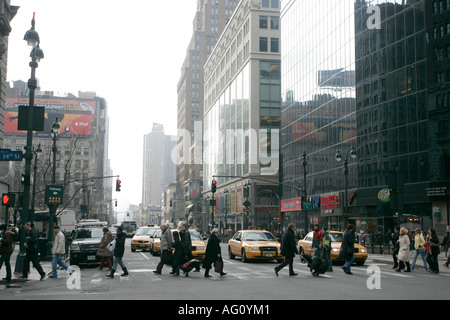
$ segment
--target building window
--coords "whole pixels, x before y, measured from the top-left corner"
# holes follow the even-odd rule
[[[271,38],[271,52],[278,53],[279,51],[279,39],[277,38]]]
[[[263,29],[267,29],[268,27],[268,16],[260,16],[260,28]]]
[[[279,17],[270,17],[271,25],[271,29],[273,29],[278,30],[279,28]]]
[[[260,37],[260,52],[268,52],[268,38],[266,37]]]

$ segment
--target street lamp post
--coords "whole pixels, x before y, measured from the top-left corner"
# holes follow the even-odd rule
[[[304,182],[303,189],[304,187],[303,194],[302,204],[304,216],[304,230],[305,234],[307,234],[309,229],[308,225],[308,221],[307,212],[305,209],[304,204],[307,200],[307,181],[306,183],[307,175],[307,167],[308,163],[306,159],[307,155],[305,150],[302,155],[303,159],[302,166],[303,164],[304,174]]]
[[[34,157],[35,157],[34,161],[33,178],[33,183],[32,198],[31,202],[30,219],[29,219],[32,224],[34,220],[35,204],[35,190],[36,184],[37,166],[37,162],[38,158],[37,155],[38,153],[42,153],[41,145],[39,144],[37,148],[38,149],[33,150]]]
[[[57,147],[56,143],[60,127],[57,116],[55,120],[51,127],[50,134],[53,141],[52,152],[53,157],[52,176],[52,185],[56,185],[56,159]],[[46,259],[51,259],[52,254],[51,253],[52,244],[53,240],[53,231],[56,215],[57,204],[49,204],[49,220],[47,250],[47,255]]]
[[[349,154],[353,159],[357,159],[357,154],[354,146],[351,146],[347,151],[344,160],[344,175],[345,183],[344,204],[344,215],[343,213],[344,221],[344,229],[348,223],[348,159]],[[339,149],[335,157],[338,162],[342,162],[343,158],[341,154]]]
[[[33,48],[30,54],[31,60],[29,64],[31,68],[31,76],[27,83],[30,90],[29,97],[28,115],[27,122],[27,140],[24,157],[25,159],[24,185],[23,196],[23,205],[21,217],[21,228],[20,251],[17,256],[16,263],[15,272],[22,272],[25,256],[25,249],[24,245],[26,232],[23,228],[23,224],[29,220],[31,177],[31,170],[33,154],[32,150],[34,115],[34,105],[35,91],[37,87],[36,70],[38,63],[44,56],[42,51],[39,46],[40,41],[38,33],[35,30],[35,16],[33,13],[33,18],[31,22],[31,29],[27,31],[23,39]]]

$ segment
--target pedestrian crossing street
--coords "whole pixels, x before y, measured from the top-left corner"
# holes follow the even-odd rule
[[[210,273],[213,277],[205,280],[222,281],[265,279],[277,278],[274,271],[274,267],[279,263],[267,261],[244,263],[238,258],[231,260],[224,256],[224,271],[228,274],[222,278],[212,270]],[[341,269],[341,265],[333,265],[333,272],[319,275],[321,278],[336,279],[347,279],[350,277],[362,277],[367,278],[373,271],[368,269],[373,266],[377,266],[381,273],[381,278],[401,278],[405,279],[417,277],[420,272],[420,277],[431,277],[435,278],[436,276],[419,269],[412,273],[400,273],[396,272],[392,269],[392,265],[371,262],[367,261],[363,266],[352,266],[353,276],[346,275]],[[150,256],[148,253],[140,252],[138,254],[145,259],[145,263],[136,263],[130,261],[128,270],[132,277],[140,277],[144,276],[153,282],[170,279],[184,279],[187,281],[198,281],[199,278],[203,279],[204,269],[199,272],[190,271],[189,277],[184,277],[182,271],[180,277],[174,277],[168,273],[172,270],[169,266],[165,266],[161,275],[154,274],[152,270],[155,270],[160,258]],[[295,278],[313,277],[307,265],[302,263],[297,258],[294,262],[294,271],[299,275]],[[288,274],[288,267],[286,267],[279,272],[279,278],[290,278]],[[450,274],[441,273],[442,276],[449,277]]]

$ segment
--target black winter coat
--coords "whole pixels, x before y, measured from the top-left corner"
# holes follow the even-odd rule
[[[203,261],[203,268],[208,269],[210,269],[212,264],[217,261],[218,257],[218,254],[221,254],[220,242],[217,236],[213,234],[209,238],[206,249],[205,257]]]
[[[299,253],[298,252],[295,241],[295,235],[293,230],[292,229],[288,229],[283,235],[281,243],[281,254],[286,258],[294,258],[296,253],[297,254]]]
[[[184,230],[179,232],[180,237],[181,241],[181,245],[183,250],[184,256],[188,259],[186,260],[191,260],[192,258],[192,247],[190,234],[189,230],[185,229]]]
[[[179,239],[177,239],[172,242],[172,247],[175,249],[174,252],[172,259],[173,259],[173,264],[174,266],[183,264],[184,262],[184,255],[181,243]]]
[[[354,233],[346,229],[343,235],[343,238],[339,254],[339,258],[349,261],[351,259],[354,253],[354,245],[357,241]]]
[[[115,250],[114,251],[114,257],[123,258],[125,250],[125,246],[126,234],[124,233],[120,233],[122,234],[117,234]]]

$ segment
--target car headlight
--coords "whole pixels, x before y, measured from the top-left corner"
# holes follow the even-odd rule
[[[70,250],[74,252],[78,252],[82,250],[81,249],[79,245],[80,244],[74,243],[76,244],[72,243],[70,249]]]
[[[247,250],[250,251],[260,251],[260,248],[258,247],[247,247]]]
[[[362,253],[367,253],[367,250],[365,249],[360,249],[359,252]]]
[[[330,251],[335,252],[339,252],[339,249],[334,248]]]
[[[206,247],[204,246],[197,246],[197,251],[201,251],[206,250]]]

